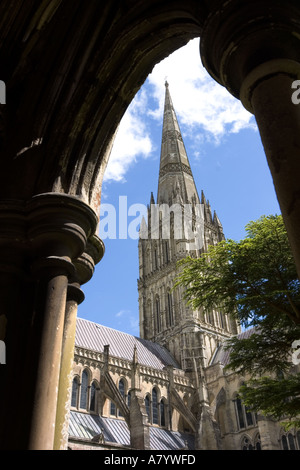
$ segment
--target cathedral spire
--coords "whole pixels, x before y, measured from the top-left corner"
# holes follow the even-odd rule
[[[193,202],[200,203],[196,187],[179,126],[176,114],[173,105],[169,89],[169,85],[167,81],[165,83],[165,98],[161,148],[159,180],[158,186],[157,201],[158,204],[167,204],[172,205],[173,203],[180,202],[187,204]]]

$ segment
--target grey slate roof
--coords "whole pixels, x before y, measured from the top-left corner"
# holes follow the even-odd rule
[[[105,442],[109,443],[120,444],[124,446],[130,446],[130,433],[127,423],[123,420],[112,418],[101,417],[97,415],[86,414],[71,410],[69,424],[69,438],[90,440],[95,436],[103,432],[104,436]],[[152,450],[176,450],[183,449],[187,443],[189,450],[194,449],[194,437],[191,435],[150,426],[150,446]]]
[[[231,350],[229,349],[225,349],[226,341],[219,346],[211,360],[210,365],[217,364],[215,363],[220,363],[225,366],[229,364],[230,354]],[[256,335],[258,333],[258,329],[256,328],[251,328],[237,335],[238,338],[241,339],[249,338],[255,331]]]
[[[176,368],[180,368],[178,364],[169,352],[159,344],[122,332],[113,329],[90,321],[85,319],[77,318],[75,344],[76,346],[103,353],[105,345],[109,345],[109,355],[125,359],[132,361],[133,357],[134,345],[137,349],[138,362],[143,365],[162,370],[165,366],[170,365]]]

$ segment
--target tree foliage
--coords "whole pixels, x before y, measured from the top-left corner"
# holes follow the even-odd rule
[[[246,237],[238,242],[231,240],[225,240],[215,246],[210,246],[207,252],[199,258],[188,257],[179,263],[181,270],[175,286],[182,285],[185,289],[185,298],[193,309],[201,308],[205,310],[220,309],[235,316],[244,328],[254,328],[252,335],[244,338],[234,337],[229,340],[227,346],[231,350],[229,367],[233,370],[249,373],[252,379],[241,391],[245,404],[258,411],[273,415],[277,419],[285,415],[294,420],[295,416],[300,414],[300,376],[291,375],[291,348],[293,341],[300,339],[300,285],[283,221],[281,216],[263,216],[259,220],[251,222],[246,226]],[[284,373],[284,380],[279,381],[276,377],[280,373]],[[283,387],[289,398],[282,391]],[[274,403],[278,404],[277,410]]]

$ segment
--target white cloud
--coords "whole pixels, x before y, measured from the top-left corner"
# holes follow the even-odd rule
[[[155,147],[147,130],[147,118],[162,121],[165,90],[164,84],[166,79],[169,83],[172,98],[183,136],[192,137],[194,141],[213,141],[218,144],[227,133],[237,133],[241,130],[247,128],[257,129],[253,116],[241,105],[240,101],[231,96],[228,91],[213,80],[207,73],[201,63],[199,51],[199,39],[194,39],[185,46],[178,50],[154,67],[145,84],[130,105],[121,122],[119,128],[105,174],[104,181],[112,180],[121,182],[125,180],[126,173],[132,165],[142,158],[147,158],[152,155]],[[150,108],[150,103],[154,102],[154,107]]]
[[[124,181],[126,173],[131,165],[138,160],[136,158],[148,158],[152,151],[152,143],[150,137],[147,132],[145,123],[143,119],[144,115],[144,111],[147,106],[147,99],[145,91],[143,89],[135,98],[127,110],[121,122],[118,130],[104,177],[104,181],[112,180],[117,181]]]
[[[179,121],[185,132],[192,133],[201,131],[207,133],[208,138],[213,136],[217,143],[228,132],[237,132],[245,128],[256,128],[253,117],[242,105],[239,100],[235,99],[226,89],[213,80],[202,66],[199,51],[199,39],[194,39],[184,47],[176,51],[154,68],[148,79],[153,88],[153,93],[158,103],[157,108],[148,112],[154,119],[161,119],[164,99],[164,84],[166,77],[169,84],[173,104]]]

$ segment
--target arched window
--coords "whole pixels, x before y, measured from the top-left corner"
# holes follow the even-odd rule
[[[116,416],[116,406],[114,402],[112,401],[111,400],[110,409],[110,415],[115,416]]]
[[[163,400],[161,400],[160,405],[160,424],[162,427],[166,426],[166,421],[165,412],[166,414],[165,404]]]
[[[150,422],[150,399],[149,395],[146,395],[145,400],[145,406],[148,417],[148,421]]]
[[[154,246],[153,255],[153,262],[154,270],[157,270],[158,268],[158,251],[156,246]]]
[[[291,432],[282,435],[281,442],[283,450],[296,450],[296,447],[295,438]]]
[[[219,312],[220,323],[220,327],[223,329],[227,328],[226,327],[226,322],[223,312]]]
[[[240,398],[237,398],[236,401],[236,405],[237,417],[239,429],[241,429],[245,428],[244,412],[242,402]]]
[[[158,333],[159,333],[161,329],[160,314],[160,301],[158,295],[155,300],[155,307],[156,325],[156,329]]]
[[[173,320],[173,307],[172,296],[170,292],[168,292],[167,296],[167,300],[168,318],[168,325],[171,326],[172,326],[174,321]]]
[[[88,399],[88,385],[89,375],[87,370],[85,369],[84,369],[82,374],[81,385],[80,405],[80,408],[85,409],[87,409]]]
[[[165,262],[166,264],[169,263],[169,244],[167,240],[164,243],[164,250]]]
[[[237,417],[238,429],[243,429],[248,427],[253,426],[256,424],[255,414],[252,412],[243,404],[241,399],[237,396],[235,400],[236,415]]]
[[[257,435],[254,440],[254,444],[255,450],[261,450],[261,443],[260,434],[257,434]]]
[[[91,386],[90,401],[90,411],[96,411],[96,385],[94,381]]]
[[[247,436],[245,436],[242,441],[242,447],[241,445],[242,450],[254,450],[250,440]]]
[[[123,379],[120,379],[118,389],[119,387],[119,391],[123,398],[125,399],[125,383]],[[121,412],[120,411],[119,409],[118,415],[121,417],[123,416]]]
[[[156,389],[154,388],[152,391],[152,423],[155,424],[159,424],[159,420],[158,403],[158,394]]]
[[[79,385],[79,381],[78,377],[74,377],[73,379],[72,386],[71,403],[71,406],[74,407],[78,407],[78,401]]]

